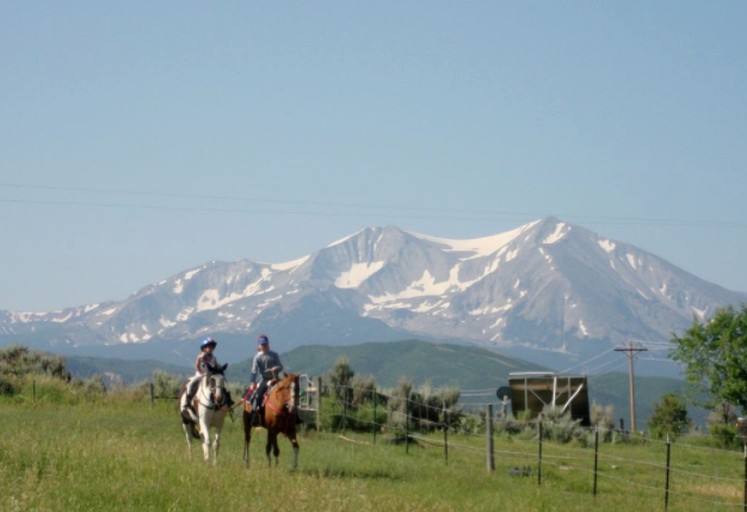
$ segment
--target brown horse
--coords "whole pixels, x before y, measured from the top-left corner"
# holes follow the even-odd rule
[[[279,450],[277,439],[279,433],[286,435],[292,444],[294,452],[292,470],[296,470],[299,448],[296,436],[296,426],[299,421],[298,411],[299,395],[299,374],[288,374],[285,378],[272,387],[268,392],[264,407],[257,411],[252,410],[252,406],[249,400],[244,402],[243,424],[245,437],[244,454],[245,465],[249,466],[249,447],[251,439],[251,431],[254,426],[260,426],[267,429],[266,456],[271,467],[271,450],[275,458],[276,466],[278,462]]]

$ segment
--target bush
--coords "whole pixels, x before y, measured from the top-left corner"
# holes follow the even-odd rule
[[[669,393],[663,396],[660,402],[656,402],[652,416],[648,423],[651,436],[656,439],[662,439],[668,436],[675,438],[680,435],[686,433],[689,429],[690,425],[690,421],[687,416],[687,408],[683,399],[673,394]]]
[[[709,432],[713,445],[720,448],[739,448],[742,446],[742,442],[738,435],[736,426],[732,424],[713,423],[709,425]]]
[[[16,393],[16,389],[12,382],[4,377],[0,377],[0,396],[12,396]]]
[[[66,370],[64,359],[60,356],[56,356],[39,351],[32,351],[27,347],[20,345],[12,345],[4,349],[0,350],[0,374],[5,375],[12,375],[18,377],[23,377],[27,375],[45,375],[68,382],[71,378],[70,373]]]
[[[183,377],[171,375],[161,370],[154,370],[152,379],[154,396],[158,398],[178,398],[181,386],[185,384],[186,381]],[[146,382],[141,385],[149,386],[149,382]]]
[[[580,425],[581,421],[580,419],[573,420],[569,411],[561,412],[561,408],[545,407],[541,418],[543,431],[543,435],[546,439],[558,442],[565,443],[575,440],[586,440],[587,431]]]
[[[514,435],[520,433],[526,426],[526,421],[519,421],[516,417],[509,413],[504,419],[500,419],[496,420],[495,425],[495,429],[497,433],[505,433],[510,435]]]

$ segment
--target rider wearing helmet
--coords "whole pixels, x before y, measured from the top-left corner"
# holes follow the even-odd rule
[[[194,366],[195,373],[188,381],[186,385],[186,399],[184,406],[189,408],[193,414],[192,402],[197,389],[200,378],[208,372],[208,365],[216,369],[219,365],[217,359],[213,352],[217,345],[217,341],[209,337],[201,341],[200,348],[201,352],[196,358]],[[189,409],[186,413],[189,414]]]
[[[216,357],[213,353],[217,345],[217,341],[209,337],[201,342],[200,347],[201,353],[196,358],[194,367],[196,372],[195,376],[201,376],[207,373],[207,366],[208,364],[213,367],[218,367],[218,362]]]

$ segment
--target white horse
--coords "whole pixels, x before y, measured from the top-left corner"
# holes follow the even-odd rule
[[[212,455],[213,465],[217,462],[220,443],[220,436],[226,415],[230,408],[229,395],[226,390],[224,372],[227,367],[225,363],[222,367],[214,368],[208,364],[208,372],[200,380],[192,404],[187,404],[187,390],[185,389],[180,398],[180,406],[182,421],[182,428],[187,439],[189,454],[191,458],[192,437],[201,438],[203,450],[203,457],[206,462],[210,460],[212,447]],[[210,428],[214,429],[215,434],[211,447],[210,434]],[[199,434],[196,428],[199,424]]]

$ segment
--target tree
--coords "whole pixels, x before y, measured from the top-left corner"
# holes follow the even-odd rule
[[[409,378],[403,377],[399,381],[397,386],[392,392],[387,403],[387,407],[389,423],[396,428],[406,428],[409,420],[409,416],[411,405],[411,400],[413,392],[413,385]]]
[[[356,376],[352,380],[351,386],[352,388],[352,404],[354,408],[376,399],[376,384],[373,376],[361,377]]]
[[[662,439],[668,435],[677,436],[687,432],[690,425],[690,421],[687,416],[687,409],[685,401],[680,397],[671,393],[663,395],[661,401],[655,403],[654,410],[651,418],[648,423],[649,429],[653,438]]]
[[[355,374],[351,367],[349,359],[345,357],[340,357],[335,362],[332,369],[329,373],[329,379],[333,395],[337,400],[341,404],[349,405],[352,401],[353,395],[353,390],[351,385]]]
[[[686,364],[685,375],[688,382],[709,393],[712,399],[711,407],[720,402],[737,404],[743,411],[747,411],[747,304],[738,311],[731,307],[720,309],[710,321],[700,323],[695,319],[691,328],[686,331],[682,337],[674,335],[672,341],[676,345],[672,355],[673,359]]]

